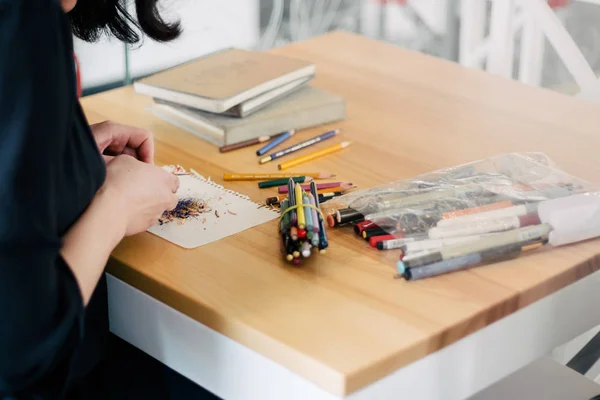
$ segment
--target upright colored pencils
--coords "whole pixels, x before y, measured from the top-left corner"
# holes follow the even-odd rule
[[[285,259],[295,265],[301,264],[301,259],[310,257],[314,249],[319,249],[322,254],[328,246],[328,242],[323,219],[319,210],[319,203],[316,186],[313,181],[308,195],[299,185],[291,180],[288,182],[289,192],[288,190],[289,197],[281,200],[281,210],[282,216],[279,227],[281,239],[281,248]],[[290,208],[295,206],[299,206],[292,210]]]

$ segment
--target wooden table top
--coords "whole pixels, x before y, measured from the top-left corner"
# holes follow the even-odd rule
[[[387,255],[367,247],[347,229],[330,230],[330,251],[301,268],[292,268],[281,260],[275,221],[193,250],[183,250],[147,232],[124,240],[115,251],[108,269],[112,274],[204,324],[296,372],[336,395],[348,394],[487,325],[587,275],[600,267],[598,240],[531,255],[511,261],[416,282],[393,280],[394,264]],[[567,171],[599,184],[600,107],[566,96],[464,68],[459,65],[347,33],[338,32],[273,50],[273,52],[311,61],[317,64],[317,76],[313,84],[347,98],[347,121],[302,132],[293,139],[299,141],[333,127],[341,127],[344,138],[351,138],[356,143],[346,150],[295,169],[331,172],[364,188],[389,181],[506,152],[543,151]],[[220,183],[223,172],[276,171],[276,162],[259,167],[253,148],[221,155],[213,146],[184,131],[155,118],[145,108],[152,100],[136,94],[128,87],[88,97],[82,101],[91,123],[108,119],[153,130],[156,142],[156,163],[177,164],[194,169]],[[273,192],[258,191],[255,183],[228,182],[226,186],[247,194],[257,202]]]

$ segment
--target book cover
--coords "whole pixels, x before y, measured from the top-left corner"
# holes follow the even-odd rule
[[[221,113],[247,100],[299,79],[315,74],[315,65],[305,61],[263,52],[238,49],[233,48],[214,53],[185,63],[136,81],[134,85],[136,92],[209,112]]]

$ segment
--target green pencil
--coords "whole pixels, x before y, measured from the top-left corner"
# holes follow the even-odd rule
[[[313,177],[301,176],[299,177],[289,178],[285,178],[272,180],[260,182],[258,183],[258,187],[262,189],[276,187],[286,185],[291,178],[295,183],[307,183],[313,181]]]

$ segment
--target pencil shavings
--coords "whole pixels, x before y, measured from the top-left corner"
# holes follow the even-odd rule
[[[159,220],[159,225],[163,225],[167,223],[175,222],[180,225],[191,219],[197,218],[204,214],[212,212],[217,219],[219,219],[228,212],[232,215],[238,215],[228,210],[217,209],[219,202],[223,200],[223,197],[214,198],[202,199],[192,196],[190,192],[189,195],[183,194],[179,194],[185,198],[180,199],[175,209],[169,211],[165,211]],[[161,167],[166,171],[175,175],[191,175],[207,182],[211,182],[210,178],[206,179],[191,168],[189,172],[179,165],[166,165]],[[204,215],[200,221],[204,224],[207,223],[207,219]]]
[[[165,211],[159,219],[159,224],[162,225],[170,222],[177,221],[179,225],[192,218],[197,218],[203,214],[211,211],[210,207],[206,201],[199,199],[187,198],[185,199],[181,199],[173,210]]]

